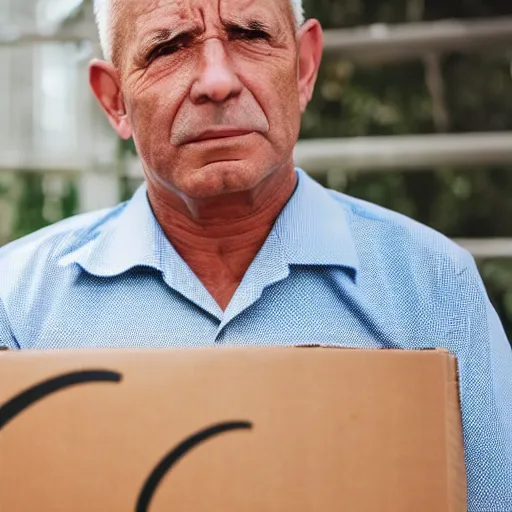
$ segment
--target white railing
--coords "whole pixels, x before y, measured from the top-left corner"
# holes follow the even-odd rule
[[[485,239],[456,239],[454,241],[467,250],[477,259],[512,259],[512,238],[487,238]]]
[[[488,133],[395,136],[350,138],[346,139],[316,139],[299,141],[295,151],[295,160],[297,164],[312,173],[323,172],[327,170],[362,171],[395,171],[453,167],[464,169],[487,166],[512,165],[512,132],[494,132]]]
[[[430,22],[411,23],[392,25],[378,24],[350,29],[327,30],[325,34],[325,54],[335,54],[357,63],[379,64],[421,57],[429,53],[441,54],[455,51],[473,53],[493,47],[502,47],[509,48],[512,43],[512,17],[495,18],[471,20],[449,20]]]

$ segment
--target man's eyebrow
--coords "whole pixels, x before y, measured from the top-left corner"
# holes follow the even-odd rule
[[[224,27],[229,30],[230,29],[237,29],[241,28],[256,31],[270,32],[271,28],[268,24],[260,20],[252,19],[246,20],[238,19],[233,20],[229,20],[224,23]]]
[[[192,37],[197,36],[201,29],[196,28],[194,29],[183,30],[169,29],[160,29],[150,33],[143,38],[141,46],[142,46],[143,50],[149,50],[162,43],[165,43],[184,36],[188,36]]]

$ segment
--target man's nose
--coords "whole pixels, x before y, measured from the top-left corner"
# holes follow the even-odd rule
[[[216,39],[210,39],[204,43],[202,50],[201,62],[198,75],[191,89],[191,98],[193,102],[199,104],[208,102],[221,103],[239,95],[241,93],[243,86],[236,73],[222,42]]]

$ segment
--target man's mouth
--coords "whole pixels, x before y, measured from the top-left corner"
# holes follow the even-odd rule
[[[220,127],[218,128],[212,128],[205,131],[200,134],[192,139],[189,140],[188,143],[192,143],[215,140],[229,138],[234,137],[238,137],[250,134],[254,132],[253,130],[244,129],[228,127]]]

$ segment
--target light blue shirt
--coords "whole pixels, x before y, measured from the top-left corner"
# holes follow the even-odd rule
[[[300,169],[296,192],[282,212],[224,313],[165,237],[152,212],[144,185],[129,202],[108,210],[77,216],[42,230],[0,249],[0,344],[16,349],[108,348],[141,347],[145,348],[321,344],[350,347],[415,349],[443,347],[458,356],[467,467],[470,512],[512,512],[512,350],[484,288],[473,258],[464,250],[436,232],[405,217],[382,208],[321,187]]]

